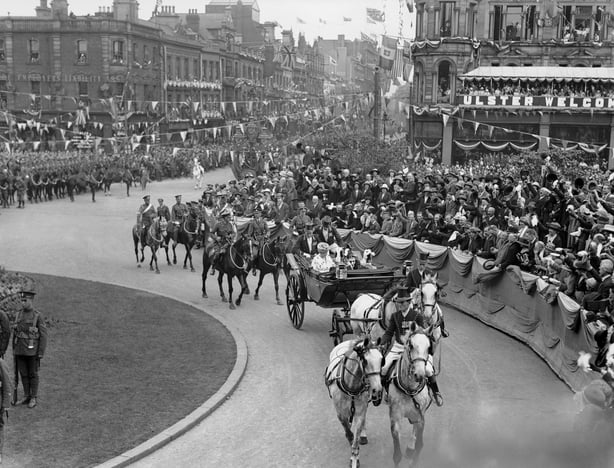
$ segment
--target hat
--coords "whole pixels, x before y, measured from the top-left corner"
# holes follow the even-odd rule
[[[418,255],[418,259],[421,261],[425,261],[429,259],[429,253],[427,252],[419,252]]]
[[[150,197],[150,195],[145,195],[144,197],[143,195],[143,200],[149,199]]]
[[[397,292],[396,295],[393,300],[395,302],[406,302],[410,300],[411,300],[411,293],[408,287],[402,286],[401,286],[397,288]]]
[[[318,252],[328,252],[329,248],[329,246],[328,244],[324,242],[321,242],[317,244],[317,248]]]
[[[219,216],[227,216],[231,214],[229,209],[225,208],[219,213]]]
[[[175,195],[175,198],[179,198],[183,196],[179,194],[180,195]]]
[[[382,184],[380,188],[383,189],[389,190],[387,189],[389,188],[387,184]]]
[[[562,229],[561,225],[557,222],[550,222],[552,223],[547,223],[546,226],[549,229],[559,231]]]
[[[32,289],[23,289],[20,293],[21,297],[34,297],[36,294],[36,292]]]
[[[519,223],[522,223],[528,226],[530,225],[530,218],[527,216],[521,216],[519,219]],[[559,227],[560,229],[560,226]]]
[[[305,223],[305,228],[307,228],[312,229],[314,227],[314,223],[310,221]]]
[[[331,217],[327,215],[323,217],[321,221],[322,221],[323,224],[330,224],[331,222]]]
[[[163,198],[158,198],[159,203],[160,202],[163,202],[164,201]]]

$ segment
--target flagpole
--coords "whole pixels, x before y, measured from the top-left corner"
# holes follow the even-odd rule
[[[381,103],[381,85],[380,81],[381,77],[381,70],[379,66],[376,66],[374,72],[374,104],[373,108],[374,112],[374,137],[376,141],[380,142],[380,125]]]

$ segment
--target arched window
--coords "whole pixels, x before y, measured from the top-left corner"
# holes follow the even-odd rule
[[[454,73],[452,64],[448,60],[443,60],[438,64],[436,77],[436,82],[434,87],[435,91],[435,102],[440,103],[451,103],[454,92]]]

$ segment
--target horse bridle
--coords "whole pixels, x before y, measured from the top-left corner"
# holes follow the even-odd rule
[[[412,351],[414,347],[411,343],[411,338],[416,335],[421,334],[425,336],[431,341],[430,337],[426,333],[426,332],[422,330],[418,330],[409,335],[407,339],[407,344],[406,348],[408,349],[408,356],[410,361],[410,365],[412,368],[415,362],[424,362],[425,366],[428,362],[428,355],[427,358],[420,357],[412,358]]]
[[[197,235],[198,233],[198,227],[199,223],[198,222],[198,218],[195,218],[191,216],[188,216],[184,221],[183,228],[185,232],[191,235]],[[194,231],[193,232],[188,229],[187,226],[187,222],[189,217],[191,217],[196,220],[196,227]]]
[[[247,271],[248,267],[248,263],[244,256],[234,247],[234,243],[231,243],[229,247],[229,254],[230,260],[234,267],[240,270],[242,270]],[[243,266],[240,266],[235,262],[234,257],[232,254],[233,249],[242,260],[243,262]]]
[[[273,251],[270,246],[270,242],[266,241],[265,241],[262,246],[261,251],[262,249],[262,254],[261,256],[263,261],[266,265],[271,267],[274,268],[278,265],[280,261],[279,257],[274,254]],[[272,255],[274,259],[274,263],[273,264],[269,263],[266,259],[265,253],[265,247],[267,247],[268,246],[269,251]]]

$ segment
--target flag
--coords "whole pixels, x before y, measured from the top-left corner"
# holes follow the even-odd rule
[[[352,18],[346,17],[344,15],[343,20],[345,22],[351,22],[352,20]]]
[[[298,17],[296,17],[297,22],[300,24],[306,24],[306,22],[302,19]]]
[[[392,70],[394,62],[397,46],[397,40],[383,35],[382,41],[382,45],[380,49],[380,57],[379,64],[382,69],[388,70]]]
[[[160,8],[162,4],[162,0],[156,0],[154,11],[154,15],[158,13]]]
[[[326,24],[327,24],[326,21],[321,18],[319,18],[319,23]]]
[[[403,71],[403,49],[397,48],[395,54],[394,63],[392,69],[392,79],[398,81],[400,85],[404,84]]]
[[[407,7],[409,12],[412,13],[414,9],[414,0],[406,0],[406,5]]]
[[[383,22],[384,20],[384,13],[381,11],[377,9],[371,8],[367,8],[366,11],[367,18],[369,18],[374,21],[377,22]]]
[[[375,45],[377,41],[374,38],[367,34],[363,32],[361,32],[361,41],[368,42]]]
[[[403,80],[411,84],[412,82],[413,84],[414,72],[414,65],[413,62],[410,66],[410,64],[406,64],[404,68],[404,73]]]
[[[337,65],[337,61],[331,56],[329,56],[329,64],[337,66],[335,65]]]
[[[369,17],[367,17],[367,23],[370,24],[376,24],[376,21],[373,20]]]

